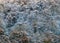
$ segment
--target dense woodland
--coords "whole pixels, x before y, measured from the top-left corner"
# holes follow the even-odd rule
[[[60,0],[0,0],[0,43],[60,43]]]

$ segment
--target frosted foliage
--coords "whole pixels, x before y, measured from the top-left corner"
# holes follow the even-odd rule
[[[0,36],[0,38],[5,37],[9,37],[7,39],[8,43],[60,43],[60,1],[58,0],[9,0],[11,1],[5,0],[7,1],[2,0],[2,1],[0,0],[0,27],[4,30],[4,34],[3,36]],[[2,43],[5,43],[7,43],[3,41],[5,41],[5,39],[1,39],[3,40],[0,40]],[[25,42],[23,39],[26,38],[25,40],[29,40]],[[0,35],[1,33],[2,35],[3,31],[0,31]],[[3,3],[1,2],[3,1]],[[22,36],[22,40],[21,38]]]

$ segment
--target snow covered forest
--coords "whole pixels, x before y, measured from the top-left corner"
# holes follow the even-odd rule
[[[0,0],[0,43],[60,43],[60,0]]]

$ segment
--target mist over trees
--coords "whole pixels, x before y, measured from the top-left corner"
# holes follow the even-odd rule
[[[58,0],[0,0],[0,43],[60,43],[60,1]]]

